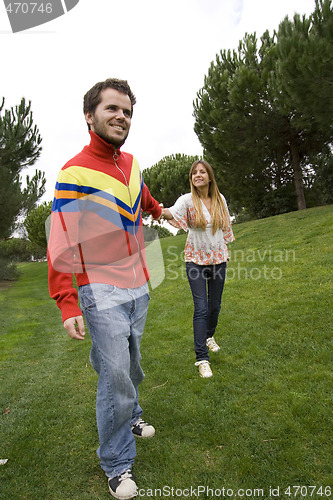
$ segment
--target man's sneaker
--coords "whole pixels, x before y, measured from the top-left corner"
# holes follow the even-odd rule
[[[199,367],[199,372],[200,376],[204,378],[208,378],[213,376],[212,370],[211,370],[209,361],[205,360],[203,360],[196,362],[194,365]]]
[[[220,346],[218,345],[213,337],[211,337],[207,339],[206,344],[210,351],[214,352],[218,352],[216,351],[220,350]]]
[[[134,477],[131,470],[128,470],[120,475],[113,478],[108,479],[109,490],[112,496],[116,498],[121,500],[125,500],[134,498],[137,494],[137,486],[135,482]]]
[[[139,419],[132,427],[131,425],[131,429],[133,433],[136,437],[146,438],[150,438],[154,436],[155,434],[155,428],[151,425],[141,419]]]

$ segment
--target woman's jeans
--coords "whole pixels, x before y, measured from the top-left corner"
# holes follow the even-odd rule
[[[79,288],[79,298],[92,342],[90,357],[91,364],[99,376],[97,388],[96,413],[100,445],[97,451],[101,466],[107,476],[112,478],[121,474],[132,467],[136,453],[135,438],[130,427],[141,417],[142,411],[138,403],[138,386],[144,377],[140,364],[140,344],[146,319],[149,301],[148,284],[135,289],[121,289],[114,286],[105,284],[93,283]]]
[[[204,360],[209,360],[208,349],[206,345],[207,338],[213,337],[216,328],[221,307],[221,302],[226,272],[226,263],[205,266],[196,264],[192,262],[186,262],[186,271],[194,302],[193,326],[194,336],[194,347],[197,361]]]

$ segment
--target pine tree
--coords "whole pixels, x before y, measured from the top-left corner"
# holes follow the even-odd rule
[[[317,0],[316,10],[310,19],[296,15],[292,22],[287,18],[281,23],[278,32],[271,37],[267,31],[260,39],[261,43],[259,49],[256,34],[247,34],[239,44],[238,51],[221,51],[211,65],[202,88],[198,93],[194,103],[195,129],[207,157],[218,171],[216,177],[221,177],[223,184],[222,188],[228,199],[232,211],[240,213],[244,207],[252,216],[259,217],[306,208],[304,191],[313,185],[316,168],[314,160],[332,139],[332,29],[332,12],[329,0]]]
[[[197,156],[189,156],[181,154],[176,154],[162,158],[158,163],[143,171],[143,178],[149,189],[152,195],[167,207],[172,206],[180,195],[184,194],[190,191],[189,172],[193,162],[199,159]]]
[[[280,91],[280,96],[283,96],[285,109],[294,109],[293,120],[294,124],[300,128],[316,135],[322,133],[322,139],[327,143],[333,143],[333,13],[331,0],[316,0],[316,7],[310,19],[296,15],[292,22],[287,18],[280,24],[277,36],[277,48],[279,60],[275,75]]]
[[[25,168],[33,165],[39,157],[41,152],[41,138],[37,126],[33,124],[33,118],[30,101],[27,105],[23,97],[19,105],[9,110],[4,110],[5,99],[3,98],[0,108],[0,229],[0,240],[7,238],[12,234],[18,217],[23,215],[36,206],[36,202],[45,192],[45,175],[38,169],[32,177],[26,176],[26,186],[22,185],[21,173]]]
[[[268,79],[275,61],[274,40],[267,32],[262,36],[260,49],[255,34],[246,34],[239,44],[238,51],[221,51],[211,65],[203,88],[199,91],[194,105],[195,131],[204,149],[205,155],[215,169],[217,178],[233,212],[238,214],[245,207],[253,217],[261,217],[291,210],[296,208],[295,199],[291,193],[292,171],[290,164],[286,161],[289,151],[286,138],[289,134],[290,123],[280,115],[274,104],[268,83]]]

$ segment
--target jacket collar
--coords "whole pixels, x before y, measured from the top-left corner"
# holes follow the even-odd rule
[[[110,157],[114,157],[114,155],[120,155],[120,148],[116,148],[111,144],[108,143],[94,132],[90,130],[89,132],[90,136],[90,140],[89,149],[91,153],[100,158],[110,160]]]

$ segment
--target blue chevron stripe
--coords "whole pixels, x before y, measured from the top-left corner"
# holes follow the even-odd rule
[[[140,225],[140,210],[135,221],[129,219],[125,216],[117,211],[104,205],[98,203],[92,200],[76,199],[68,200],[70,199],[54,199],[52,212],[76,213],[80,212],[82,215],[86,211],[93,213],[116,226],[132,234],[136,234]]]
[[[79,186],[75,184],[61,183],[56,183],[56,192],[66,191],[68,192],[72,191],[88,195],[93,194],[105,200],[110,201],[114,203],[118,206],[125,210],[131,215],[133,210],[134,214],[141,200],[141,191],[139,193],[132,209],[124,202],[120,199],[113,195],[107,192],[88,186]],[[71,203],[77,198],[56,198],[55,196],[55,200],[61,200],[61,203],[54,203],[52,209],[54,211],[61,208],[64,204]]]

